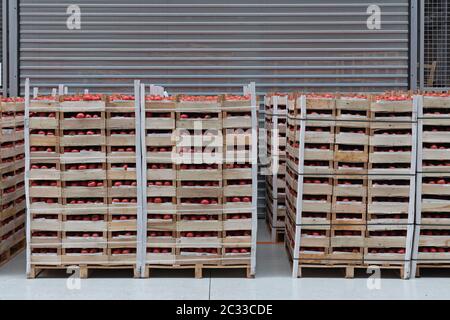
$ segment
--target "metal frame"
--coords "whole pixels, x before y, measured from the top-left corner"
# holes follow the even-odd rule
[[[410,90],[417,90],[418,82],[418,22],[418,0],[411,0],[410,3]],[[421,66],[424,64],[420,64]]]
[[[25,154],[25,179],[24,183],[25,185],[26,207],[26,274],[30,276],[31,268],[31,217],[29,184],[30,160],[30,139],[29,122],[30,110],[29,112],[30,104],[30,80],[28,77],[25,82],[25,106],[24,131],[24,136],[25,144],[24,142]]]
[[[256,261],[257,239],[258,213],[258,108],[256,92],[256,86],[255,82],[251,82],[248,87],[244,87],[244,94],[246,94],[246,88],[248,88],[248,92],[251,96],[251,104],[252,112],[251,110],[252,120],[252,151],[251,155],[252,167],[252,237],[251,260],[251,275],[254,276],[256,272]]]
[[[3,96],[7,96],[8,92],[8,35],[8,0],[2,0],[2,24],[1,28],[2,36],[2,62],[1,60],[2,66],[2,85],[0,90]]]
[[[278,96],[274,96],[273,101],[272,131],[272,166],[272,219],[272,225],[277,222],[278,214],[278,184],[277,186],[279,163],[279,149],[278,140],[279,136],[278,131]],[[276,236],[272,229],[272,241],[276,240]]]
[[[419,1],[420,5],[418,4],[418,0],[411,0],[411,44],[410,48],[411,54],[411,70],[415,61],[419,61],[419,69],[418,73],[419,73],[418,79],[415,80],[419,82],[418,89],[426,91],[446,91],[450,90],[450,86],[448,87],[429,87],[425,85],[425,67],[424,69],[425,61],[425,0]],[[419,39],[418,47],[416,51],[413,45],[418,45],[413,39]],[[419,56],[414,60],[413,60],[415,52],[418,52]],[[414,91],[413,82],[411,82],[411,90],[412,88]],[[418,36],[417,33],[417,29],[419,29]],[[416,34],[414,37],[414,32]],[[412,77],[411,81],[413,81]]]
[[[141,277],[144,278],[146,274],[147,262],[147,235],[148,231],[147,222],[148,217],[147,204],[147,157],[146,134],[146,110],[145,103],[146,101],[145,84],[141,83],[139,85],[139,93],[140,115],[139,119],[140,123],[139,127],[140,137],[140,151],[141,171],[143,170],[140,177],[141,181],[141,217],[139,221],[141,227],[138,231],[138,236],[142,242],[140,247],[141,255]]]
[[[278,220],[278,182],[279,158],[279,136],[278,107],[279,99],[278,95],[273,97],[272,132],[272,148],[271,152],[272,156],[271,158],[272,168],[272,207],[272,227],[271,232],[272,242],[276,242],[277,237],[276,230],[276,224]]]
[[[414,279],[416,276],[420,234],[421,221],[422,207],[422,190],[423,168],[423,163],[422,159],[423,155],[423,125],[424,121],[423,116],[423,96],[420,96],[417,107],[417,143],[416,180],[416,194],[414,230],[414,237],[412,247],[412,256],[410,278]]]
[[[19,96],[18,83],[18,69],[19,61],[18,63],[19,47],[19,38],[18,15],[18,0],[8,0],[8,83],[7,87],[9,96]]]
[[[298,279],[299,275],[299,262],[301,243],[303,201],[304,173],[304,158],[303,156],[305,148],[306,123],[306,119],[302,116],[300,120],[299,139],[300,143],[299,144],[298,164],[297,175],[297,192],[296,215],[296,223],[294,244],[293,263],[293,277]],[[301,115],[306,115],[306,96],[302,95],[297,101],[299,103],[301,111]]]
[[[416,194],[417,182],[417,173],[418,147],[417,145],[419,140],[422,140],[418,136],[419,131],[417,127],[418,123],[418,110],[421,109],[421,96],[413,96],[413,118],[412,120],[415,125],[412,126],[412,139],[411,162],[410,175],[411,173],[410,184],[410,190],[408,212],[408,221],[406,245],[404,279],[408,279],[411,278],[411,274],[414,274],[413,269],[413,258],[417,253],[415,252],[414,241],[416,229],[415,220],[416,202],[417,192]]]
[[[425,62],[424,55],[424,5],[424,1],[420,1],[420,8],[418,9],[420,13],[419,24],[419,65],[420,69],[419,76],[419,87],[420,89],[424,89],[424,60]]]
[[[135,113],[136,139],[135,143],[136,165],[137,193],[137,232],[136,255],[136,268],[134,274],[142,276],[143,267],[142,263],[144,260],[146,251],[144,246],[143,248],[144,236],[142,231],[144,226],[143,213],[143,204],[144,200],[143,189],[143,182],[142,178],[143,172],[141,140],[141,135],[137,133],[141,131],[141,112],[142,108],[141,93],[141,86],[139,80],[135,80],[134,83],[135,107]]]

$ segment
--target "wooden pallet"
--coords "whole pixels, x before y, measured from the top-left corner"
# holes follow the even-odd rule
[[[299,264],[299,271],[298,277],[300,278],[305,276],[305,270],[310,269],[325,271],[332,270],[338,272],[338,276],[342,277],[343,274],[345,278],[349,279],[353,279],[355,276],[355,270],[359,269],[361,270],[365,270],[368,276],[373,274],[373,270],[375,270],[375,268],[379,268],[381,271],[386,270],[398,270],[400,278],[404,279],[405,266],[389,265],[381,266],[359,265],[327,265],[317,264],[319,265],[311,264]]]
[[[285,228],[283,227],[274,227],[272,222],[270,214],[266,214],[265,218],[266,224],[271,235],[271,238],[272,242],[276,243],[280,243],[284,242],[285,234]]]
[[[18,243],[14,245],[0,255],[0,267],[4,266],[6,264],[10,261],[12,260],[24,250],[25,250],[26,244],[26,240],[24,239]]]
[[[27,275],[28,279],[37,279],[41,273],[45,271],[60,270],[66,270],[66,275],[71,276],[75,274],[79,275],[79,279],[85,279],[89,278],[89,274],[96,270],[132,270],[134,278],[140,278],[140,273],[137,269],[135,265],[127,265],[123,266],[119,265],[110,266],[98,265],[62,265],[56,266],[32,264],[30,272]]]
[[[158,265],[148,265],[145,267],[144,278],[148,278],[151,277],[151,270],[187,270],[194,270],[196,279],[202,279],[204,274],[204,270],[229,270],[240,269],[245,270],[246,278],[253,278],[256,276],[251,273],[251,267],[248,265],[232,265],[228,266],[218,265],[206,265],[199,264],[195,265],[170,266]]]
[[[25,217],[24,180],[25,176],[24,145],[24,105],[21,100],[14,99],[15,101],[8,102],[4,101],[0,101],[0,206],[0,265],[5,264],[21,251],[25,245]]]
[[[419,264],[418,262],[416,270],[416,277],[424,277],[423,271],[429,269],[436,270],[444,272],[446,272],[446,274],[449,274],[450,270],[450,263],[444,264],[445,263],[440,263],[432,264],[428,263],[424,264]]]

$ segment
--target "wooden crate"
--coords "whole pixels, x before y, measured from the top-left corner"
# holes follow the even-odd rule
[[[410,258],[407,257],[408,239],[407,235],[411,226],[399,224],[392,225],[386,224],[375,224],[377,225],[368,224],[365,242],[364,261],[366,264],[379,265],[392,265],[405,264],[410,262]]]
[[[334,169],[336,174],[367,174],[368,170],[369,146],[369,122],[357,121],[347,121],[337,120],[335,124],[334,159]]]
[[[450,191],[448,183],[450,177],[450,173],[419,173],[417,176],[417,181],[416,224],[419,225],[423,224],[428,225],[450,225]]]
[[[289,111],[289,115],[294,118],[300,119],[317,120],[335,120],[336,116],[336,96],[328,94],[320,95],[308,94],[306,95],[300,95],[296,98],[295,111]]]
[[[370,118],[370,111],[371,97],[364,95],[358,95],[350,96],[342,95],[336,99],[336,120],[341,121],[346,121],[354,122],[356,128],[359,126],[358,122],[368,122]]]
[[[418,172],[450,172],[450,150],[449,146],[450,142],[450,135],[447,131],[450,126],[450,119],[439,119],[436,118],[432,119],[418,119],[418,160],[417,158],[418,165]]]
[[[423,98],[423,108],[420,113],[420,118],[427,119],[434,119],[438,118],[441,119],[450,117],[450,99],[447,93],[424,93]]]
[[[266,115],[277,115],[280,117],[286,117],[288,114],[295,113],[295,94],[275,93],[270,93],[265,96],[264,100],[265,108]]]
[[[241,97],[237,96],[226,95],[223,99],[222,108],[222,116],[223,122],[222,127],[227,130],[244,129],[252,129],[251,110],[252,109],[250,96],[245,96]]]
[[[176,151],[174,147],[176,142],[173,138],[173,134],[175,130],[175,117],[176,103],[172,98],[168,98],[165,100],[156,100],[151,96],[147,96],[145,105],[146,115],[145,126],[146,132],[147,162],[156,164],[163,163],[172,164],[172,157],[175,153],[171,153]]]
[[[148,164],[171,164],[173,155],[175,155],[175,141],[173,138],[173,132],[175,131],[176,103],[173,98],[168,98],[164,100],[155,100],[156,98],[152,96],[147,96],[145,104],[146,118],[145,122],[146,136],[145,135],[147,150],[146,158]]]
[[[416,123],[410,122],[399,122],[394,120],[391,122],[371,122],[370,126],[369,151],[369,174],[415,174],[415,165],[417,153],[416,146],[417,136]]]
[[[301,126],[300,120],[288,119],[289,132],[287,136],[287,143],[286,148],[288,161],[294,166],[299,166],[299,159],[302,159],[303,165],[303,169],[302,173],[309,174],[332,174],[334,171],[334,121],[307,121],[303,130]],[[305,139],[301,139],[300,135],[304,135]],[[295,128],[292,130],[292,125]],[[321,131],[315,131],[316,129]]]
[[[62,149],[62,159],[69,161],[73,158],[84,158],[82,159],[101,157],[106,157],[106,104],[104,100],[94,101],[65,101],[74,97],[61,97],[60,133],[60,146]]]
[[[286,193],[285,186],[281,184],[285,184],[284,175],[282,179],[276,179],[275,184],[276,190],[273,190],[272,181],[272,176],[268,176],[266,182],[266,217],[269,224],[270,229],[274,228],[276,229],[280,229],[280,232],[283,232],[284,228],[284,218],[286,214],[285,198],[286,198],[285,191]],[[276,187],[279,185],[282,185],[281,189]],[[277,232],[279,230],[273,230]]]
[[[414,222],[415,184],[415,176],[387,175],[375,175],[368,178],[368,195],[367,218],[368,223],[373,224],[410,224]]]
[[[320,226],[322,225],[309,226],[303,225],[297,229],[300,229],[300,246],[297,260],[299,264],[300,263],[327,263],[330,258],[330,231],[331,226]]]
[[[365,231],[366,227],[363,225],[331,225],[330,244],[330,252],[329,257],[331,264],[339,264],[344,263],[348,264],[361,265],[363,262]]]
[[[175,130],[175,117],[176,103],[173,98],[160,99],[156,100],[154,96],[147,96],[145,104],[146,116],[146,123],[145,125],[147,130],[155,129],[156,130]]]
[[[106,128],[113,130],[119,130],[121,129],[125,130],[136,129],[136,121],[135,117],[136,109],[135,103],[134,96],[113,96],[107,98],[106,107]]]
[[[389,123],[396,122],[415,122],[417,118],[417,113],[418,111],[415,104],[413,102],[413,98],[409,95],[405,94],[401,100],[397,100],[398,95],[391,100],[387,100],[386,97],[371,97],[370,114],[371,121],[378,122],[385,122]]]
[[[368,177],[364,175],[336,175],[334,178],[333,194],[332,213],[332,224],[337,226],[342,225],[346,225],[350,226],[357,225],[365,225],[366,221],[366,217],[368,193],[367,189],[368,187]]]
[[[302,196],[302,212],[308,212],[327,213],[331,212],[332,205],[333,183],[333,176],[297,176],[293,171],[289,171],[286,176],[286,180],[289,190],[286,194],[286,198],[294,205],[296,205],[298,196]],[[301,184],[303,189],[299,195],[297,187],[299,179],[303,180]]]
[[[176,106],[176,128],[179,129],[202,130],[215,129],[219,129],[223,128],[223,123],[221,103],[219,96],[216,100],[205,101],[201,99],[197,101],[188,101],[183,96],[179,96]]]
[[[332,176],[300,176],[288,166],[286,174],[286,182],[287,186],[286,195],[286,207],[290,208],[289,212],[293,212],[296,214],[297,209],[298,179],[301,178],[303,182],[303,194],[309,197],[321,197],[324,199],[316,200],[303,200],[302,206],[302,223],[307,224],[330,224],[332,208],[332,195],[333,187]],[[292,215],[291,218],[295,218]],[[316,184],[316,179],[318,183]]]
[[[431,225],[423,224],[418,227],[419,238],[418,239],[418,251],[416,259],[418,265],[430,264],[449,265],[450,263],[450,225]]]

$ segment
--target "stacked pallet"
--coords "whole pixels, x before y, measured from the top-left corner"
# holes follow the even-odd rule
[[[405,94],[406,95],[388,95],[376,97],[372,102],[370,109],[371,115],[369,152],[369,165],[367,238],[364,259],[365,264],[395,267],[400,266],[403,277],[409,277],[409,273],[412,250],[412,243],[414,228],[415,184],[417,147],[417,99]]]
[[[23,249],[25,245],[25,205],[24,172],[24,101],[20,98],[2,98],[0,101],[0,202],[0,265],[4,264]]]
[[[151,95],[146,97],[145,118],[145,162],[147,166],[146,185],[147,205],[146,210],[147,220],[147,255],[144,275],[148,277],[151,269],[195,269],[196,277],[201,277],[203,268],[246,268],[249,274],[253,274],[256,233],[255,223],[256,215],[253,202],[254,186],[252,162],[250,157],[253,145],[252,118],[252,105],[249,97],[231,96],[224,97],[214,96],[180,96],[175,99],[158,95]]]
[[[266,110],[265,117],[265,121],[267,133],[267,151],[269,163],[269,171],[266,177],[266,221],[271,232],[273,242],[279,241],[284,235],[285,226],[286,206],[285,202],[286,194],[286,185],[285,181],[286,167],[286,137],[287,115],[287,109],[289,104],[294,104],[295,100],[293,96],[289,96],[285,94],[270,94],[264,98]]]
[[[147,208],[146,212],[147,230],[146,265],[170,265],[175,264],[176,256],[176,238],[178,218],[176,201],[177,167],[172,161],[172,152],[174,152],[175,142],[172,138],[175,130],[176,105],[174,98],[148,94],[145,98],[145,137],[141,140],[145,141],[146,161],[147,171],[145,177]],[[146,268],[146,276],[148,276],[148,268]]]
[[[330,254],[339,262],[343,262],[352,265],[363,265],[364,261],[366,234],[366,209],[368,198],[368,184],[369,132],[370,120],[369,108],[370,104],[368,98],[362,95],[336,97],[335,124],[334,159],[334,181],[332,207],[331,236]]]
[[[30,102],[29,109],[29,157],[30,161],[29,182],[29,201],[30,227],[29,243],[31,264],[48,265],[61,265],[63,220],[61,183],[60,138],[60,118],[59,98],[51,96],[34,97]]]
[[[336,102],[334,96],[318,96],[310,95],[297,98],[296,103],[288,108],[287,133],[286,205],[287,209],[285,241],[294,266],[294,276],[299,276],[301,265],[324,265],[336,263],[339,258],[341,251],[337,250],[333,252],[330,249],[331,243],[333,203],[334,171],[334,158],[335,106]]]
[[[136,197],[136,155],[134,151],[135,135],[134,102],[128,97],[111,97],[106,108],[106,99],[101,95],[84,95],[53,97],[38,97],[31,100],[29,105],[30,119],[30,174],[29,178],[30,216],[30,277],[35,277],[40,269],[63,268],[74,265],[80,267],[82,276],[86,276],[89,269],[114,267],[122,267],[132,268],[136,263],[137,204]]]
[[[364,268],[370,265],[379,265],[388,268],[408,269],[411,250],[410,244],[413,232],[415,173],[415,114],[410,96],[386,96],[372,98],[362,95],[341,96],[325,95],[310,95],[298,97],[296,105],[289,110],[287,142],[288,164],[286,179],[287,183],[287,246],[294,261],[294,276],[299,276],[303,267],[345,267],[348,277],[352,277],[355,268]]]
[[[418,146],[416,224],[416,231],[413,261],[413,270],[417,269],[417,275],[420,275],[420,269],[427,268],[441,268],[450,266],[450,155],[449,151],[450,141],[450,96],[446,93],[430,93],[424,95],[419,106],[419,118],[418,123],[419,141]]]
[[[224,162],[222,182],[223,188],[223,248],[222,265],[233,267],[246,267],[248,277],[255,275],[257,203],[257,121],[256,98],[250,87],[248,91],[242,96],[233,96],[227,95],[223,97],[222,108],[224,147]]]
[[[108,223],[108,234],[107,234],[109,265],[136,266],[137,250],[138,215],[137,186],[138,179],[136,169],[137,157],[136,152],[137,138],[135,97],[130,95],[113,95],[107,99],[106,109],[107,163],[107,183]]]

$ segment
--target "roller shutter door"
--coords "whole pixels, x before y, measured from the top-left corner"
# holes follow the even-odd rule
[[[3,16],[4,9],[3,8],[3,1],[0,0],[0,63],[2,63],[2,68],[0,68],[0,75],[2,78],[1,84],[0,87],[0,92],[3,96],[4,94],[4,78],[3,80],[4,75],[3,73],[4,63],[3,59],[5,56],[3,53],[4,48],[3,43],[3,33],[4,29],[3,22],[4,21]]]
[[[367,25],[367,8],[374,3],[370,0],[286,0],[282,1],[230,0],[215,1],[207,0],[132,0],[128,1],[110,0],[20,0],[20,45],[19,70],[21,90],[27,77],[31,78],[33,84],[45,91],[62,83],[70,86],[72,92],[88,88],[92,91],[106,93],[130,90],[134,79],[167,87],[171,93],[197,93],[240,92],[243,83],[256,80],[258,92],[262,94],[270,90],[285,91],[301,90],[318,91],[380,91],[408,88],[409,48],[409,2],[405,0],[385,0],[377,3],[383,12],[381,30],[368,30]],[[81,30],[69,30],[66,26],[68,5],[78,4],[81,10]],[[264,179],[260,178],[259,207],[264,208]]]
[[[286,0],[282,1],[230,0],[225,1],[197,0],[176,1],[148,0],[121,1],[117,0],[20,0],[20,78],[22,90],[25,77],[30,77],[36,85],[43,88],[56,87],[60,82],[79,89],[86,88],[101,92],[131,90],[132,80],[138,78],[146,82],[164,85],[175,92],[209,93],[213,92],[238,91],[245,82],[256,80],[260,94],[272,89],[284,91],[299,89],[319,91],[380,91],[408,87],[409,2],[405,0],[386,0],[377,2],[383,12],[381,30],[369,30],[366,23],[368,6],[374,3],[370,0],[320,0],[312,1]],[[68,5],[80,4],[81,14],[81,30],[68,30],[66,23]]]
[[[0,2],[0,62],[2,62],[3,56],[3,4],[1,0]]]

